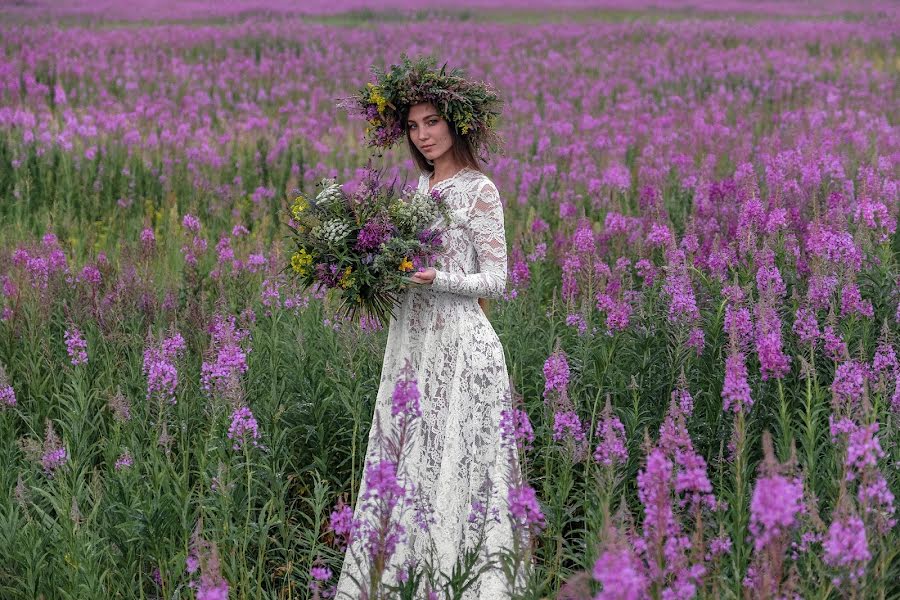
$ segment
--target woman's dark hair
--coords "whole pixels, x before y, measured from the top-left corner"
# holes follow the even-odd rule
[[[444,118],[448,125],[452,139],[452,144],[450,151],[457,163],[465,167],[480,171],[481,169],[479,162],[473,151],[471,144],[467,136],[458,133],[453,123],[449,120]],[[407,144],[412,157],[422,172],[432,173],[435,167],[428,163],[425,157],[418,149],[410,137],[408,125],[409,106],[402,111],[400,123],[404,123],[404,129]]]

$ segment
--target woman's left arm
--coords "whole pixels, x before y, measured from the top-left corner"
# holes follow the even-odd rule
[[[498,191],[492,182],[487,181],[480,186],[476,198],[469,211],[469,227],[473,234],[474,241],[480,272],[471,274],[457,274],[436,270],[432,286],[435,291],[442,291],[477,297],[500,299],[505,290],[507,274],[507,252],[505,236],[503,208]]]

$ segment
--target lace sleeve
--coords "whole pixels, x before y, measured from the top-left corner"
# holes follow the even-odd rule
[[[468,226],[472,233],[480,272],[469,274],[460,274],[437,270],[432,286],[435,291],[442,291],[477,297],[499,299],[505,290],[507,271],[507,252],[505,236],[503,208],[496,188],[489,180],[479,188],[477,196],[468,213]]]

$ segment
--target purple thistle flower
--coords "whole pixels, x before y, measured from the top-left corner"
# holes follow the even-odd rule
[[[81,364],[86,364],[89,360],[86,352],[87,344],[82,335],[81,331],[76,327],[73,326],[66,330],[64,334],[67,352],[71,360],[71,364],[74,366]]]
[[[524,528],[539,532],[546,526],[545,518],[538,502],[535,490],[527,484],[523,484],[520,486],[510,486],[508,494],[509,512],[513,521],[514,526],[520,528]]]
[[[248,441],[254,446],[259,447],[258,440],[260,436],[257,422],[250,409],[246,405],[236,409],[231,416],[231,423],[228,430],[227,437],[234,441],[233,450],[241,450]]]

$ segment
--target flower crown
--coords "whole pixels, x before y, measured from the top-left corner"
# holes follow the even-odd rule
[[[459,134],[466,137],[479,157],[488,152],[502,152],[502,139],[495,129],[503,103],[496,91],[489,84],[464,79],[462,70],[458,68],[446,73],[446,64],[439,71],[435,70],[436,60],[432,57],[422,57],[413,62],[405,55],[401,53],[401,63],[384,72],[373,66],[372,71],[376,79],[375,83],[368,83],[354,96],[342,99],[338,105],[353,114],[362,114],[367,120],[366,136],[369,147],[390,148],[404,136],[405,127],[401,120],[403,111],[416,103],[427,102],[433,104],[440,114],[451,123]]]

